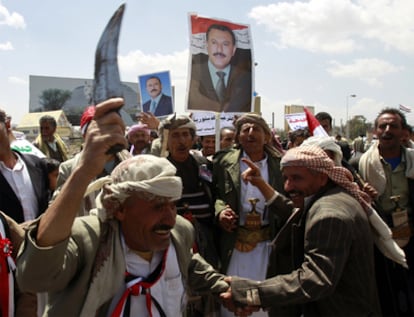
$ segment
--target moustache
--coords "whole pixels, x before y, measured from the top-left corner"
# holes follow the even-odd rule
[[[381,135],[380,138],[385,139],[391,139],[395,136],[392,134],[385,133]]]
[[[215,57],[217,56],[225,58],[226,56],[226,55],[220,52],[217,52],[212,55]]]

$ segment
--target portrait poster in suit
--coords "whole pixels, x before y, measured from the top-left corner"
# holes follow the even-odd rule
[[[172,94],[172,90],[169,70],[161,72],[146,74],[138,76],[138,80],[140,89],[141,101],[141,111],[146,112],[152,112],[155,116],[160,117],[166,116],[174,112],[174,106]]]
[[[253,54],[250,26],[227,21],[203,17],[194,14],[189,14],[190,36],[189,75],[187,94],[186,111],[236,112],[236,113],[253,111],[253,85],[254,71],[252,66]]]

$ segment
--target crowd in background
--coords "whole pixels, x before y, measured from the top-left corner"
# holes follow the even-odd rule
[[[207,270],[203,262],[195,262],[209,272],[225,274],[210,284],[206,276],[196,276],[205,289],[191,286],[186,310],[187,316],[232,316],[235,311],[239,316],[330,315],[359,315],[412,316],[414,312],[414,250],[412,218],[414,185],[413,159],[414,135],[402,112],[391,108],[382,110],[375,121],[372,141],[361,135],[350,141],[338,134],[332,136],[332,117],[327,113],[318,113],[316,117],[329,136],[314,137],[308,129],[291,130],[283,141],[259,114],[248,113],[235,117],[233,126],[220,129],[217,147],[215,135],[196,136],[197,127],[190,116],[174,114],[160,119],[149,113],[138,114],[136,124],[125,129],[123,150],[106,155],[102,168],[89,180],[76,211],[76,217],[89,216],[110,205],[106,183],[122,165],[135,157],[149,154],[167,159],[148,163],[151,170],[157,165],[173,166],[174,176],[180,179],[180,194],[174,201],[176,212],[192,225],[195,235],[191,248],[210,265]],[[9,303],[6,312],[2,301],[2,316],[8,316],[12,305],[15,316],[39,316],[45,312],[52,315],[61,312],[59,305],[69,308],[58,295],[65,292],[63,287],[55,289],[45,282],[35,286],[36,279],[30,271],[30,264],[39,264],[36,246],[30,237],[43,228],[39,218],[47,209],[59,204],[68,191],[67,181],[73,184],[72,173],[85,164],[85,158],[96,139],[96,126],[89,127],[96,117],[95,107],[88,107],[81,117],[81,130],[85,142],[77,153],[68,153],[68,147],[56,132],[56,121],[47,115],[39,120],[40,133],[33,144],[46,156],[41,158],[11,150],[13,135],[10,116],[0,109],[0,184],[1,188],[0,209],[7,218],[6,228],[19,224],[16,236],[9,235],[15,253],[3,256],[3,269],[16,260],[16,253],[23,238],[21,228],[29,232],[25,242],[27,248],[17,261],[18,283],[13,291],[15,303]],[[392,231],[393,240],[398,246],[385,245],[383,233],[370,237],[369,213],[365,214],[367,208],[361,197],[373,208]],[[297,223],[303,226],[298,252],[294,242],[275,243],[296,209],[302,211]],[[313,213],[327,214],[327,209],[335,209],[335,203],[338,210],[348,210],[352,216],[338,216],[352,223],[352,229],[330,218],[331,223],[312,218]],[[289,187],[300,177],[312,179],[305,188],[300,185]],[[81,302],[70,289],[69,281],[66,285],[68,295]],[[347,188],[348,194],[338,193],[337,185]],[[124,182],[132,186],[133,178],[125,176]],[[356,204],[361,203],[362,219]],[[75,305],[79,315],[83,305]],[[404,249],[405,257],[395,254]],[[81,265],[77,263],[77,269],[85,274]],[[117,304],[112,301],[108,312]],[[157,196],[169,196],[155,191]],[[4,241],[7,231],[0,236]],[[137,256],[147,259],[142,252]],[[11,296],[0,292],[0,297]],[[329,235],[338,234],[338,240]],[[123,173],[132,172],[127,167]],[[348,182],[359,185],[354,188]],[[160,316],[163,309],[157,308]],[[75,287],[86,287],[75,283]]]

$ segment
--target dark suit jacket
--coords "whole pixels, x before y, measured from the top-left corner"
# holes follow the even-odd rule
[[[45,211],[48,205],[48,179],[46,167],[42,160],[34,155],[26,154],[22,154],[16,151],[13,151],[22,158],[28,170],[31,179],[38,204],[38,216]],[[24,222],[23,208],[18,198],[12,188],[2,174],[0,172],[0,209],[6,214],[18,223]]]
[[[159,101],[156,109],[154,115],[157,116],[163,116],[168,115],[173,113],[172,98],[169,96],[162,94],[162,95]],[[142,111],[145,112],[149,112],[150,110],[151,98],[150,100],[144,103],[142,107]]]
[[[250,72],[236,65],[232,65],[227,84],[224,102],[221,105],[214,88],[208,67],[208,56],[204,54],[201,54],[192,65],[191,77],[188,104],[188,110],[200,110],[220,112],[251,112],[252,96],[252,75],[250,70]]]
[[[262,307],[270,308],[268,316],[381,316],[375,280],[372,233],[365,213],[359,203],[341,188],[331,184],[315,195],[303,211],[296,210],[279,232],[272,243],[273,248],[269,261],[269,266],[266,280],[259,284],[255,281],[234,277],[232,284],[233,299],[237,302],[244,304],[248,301],[247,294],[259,294]],[[279,199],[279,208],[285,203]]]

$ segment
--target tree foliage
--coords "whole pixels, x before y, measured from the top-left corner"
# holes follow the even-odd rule
[[[70,99],[71,95],[71,91],[69,90],[57,89],[47,89],[42,92],[42,93],[39,98],[39,102],[42,106],[44,111],[49,111],[58,110],[62,109],[62,108],[66,101]]]
[[[372,123],[366,123],[367,119],[362,115],[357,115],[352,118],[348,123],[349,124],[350,138],[352,140],[359,136],[363,135],[364,137],[367,133],[367,131],[372,131]]]

